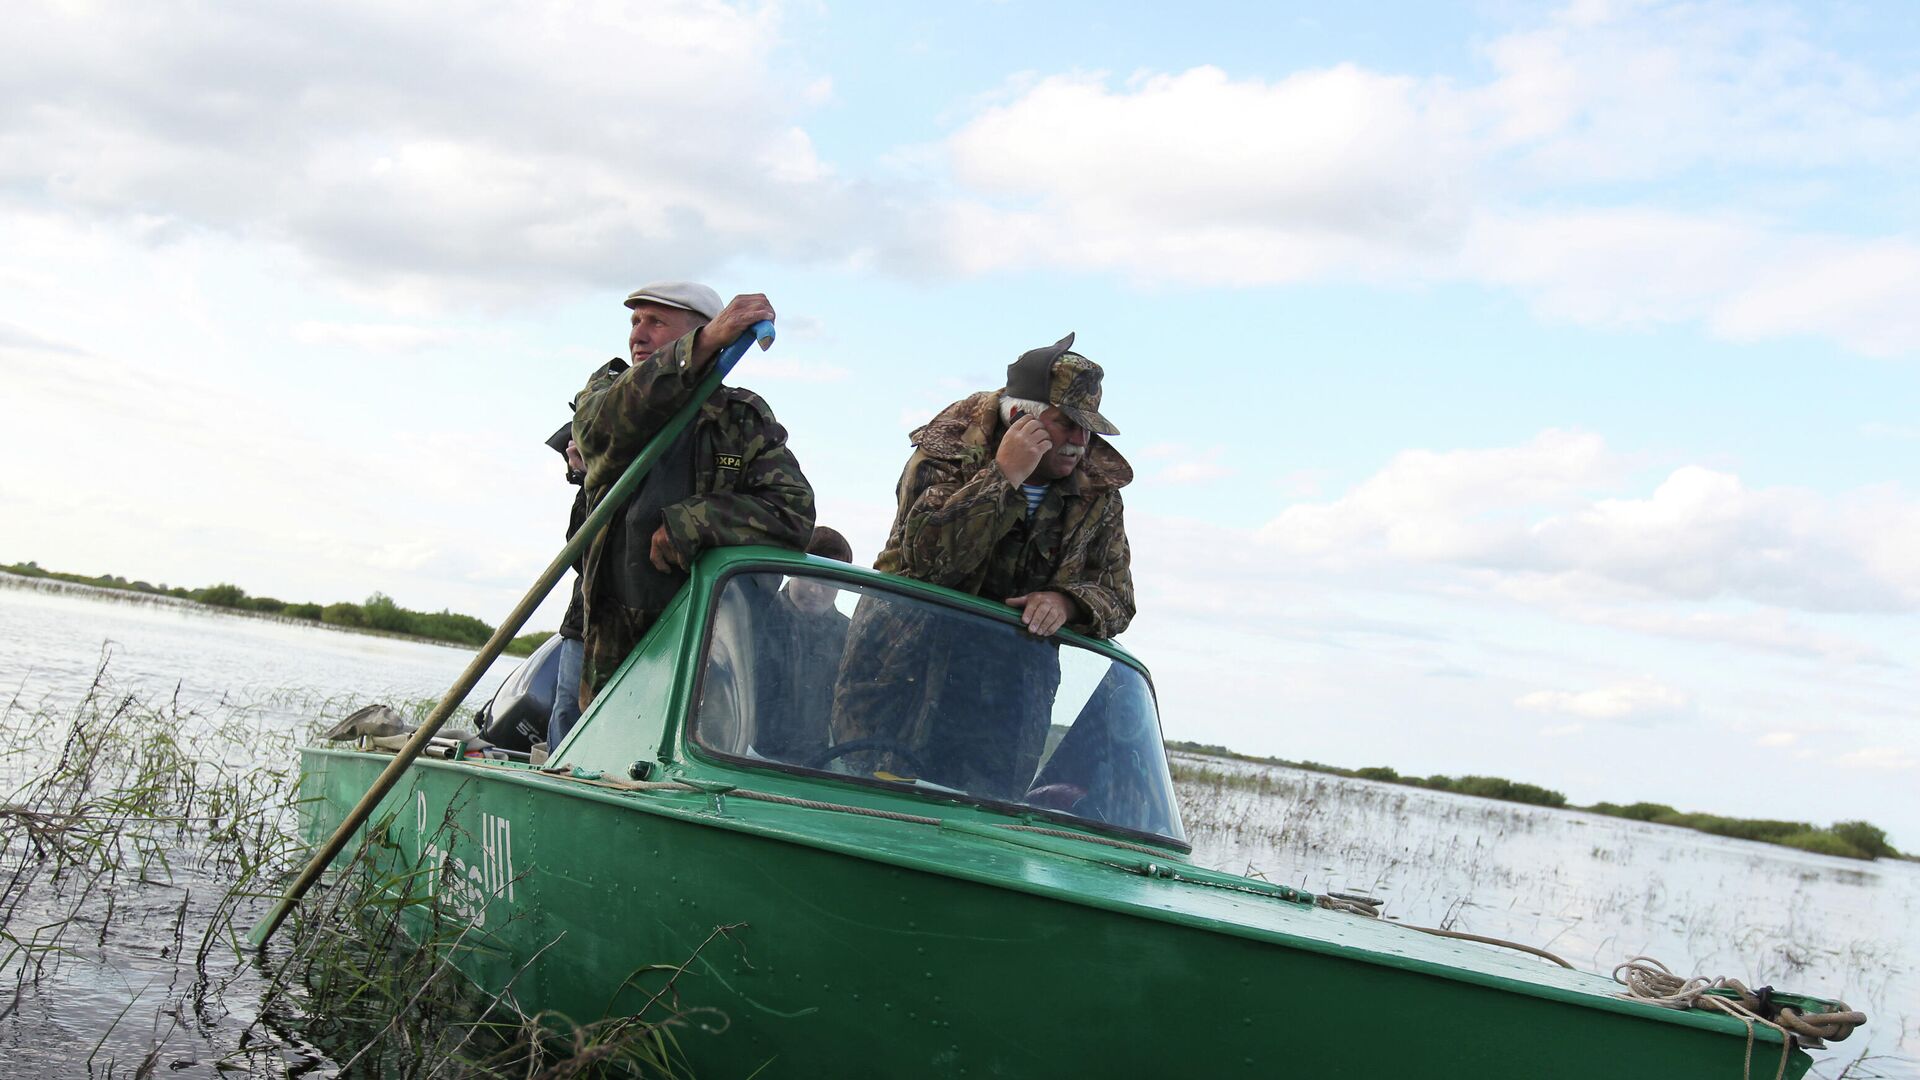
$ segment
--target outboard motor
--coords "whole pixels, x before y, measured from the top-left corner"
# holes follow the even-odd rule
[[[475,726],[482,739],[502,749],[524,753],[530,750],[533,743],[545,741],[553,704],[562,638],[556,634],[545,641],[507,677],[490,700],[476,713]]]

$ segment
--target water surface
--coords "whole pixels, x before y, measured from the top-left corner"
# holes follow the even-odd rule
[[[1883,1076],[1920,1076],[1920,863],[1892,860],[1858,861],[1572,810],[1531,806],[1263,765],[1177,754],[1183,814],[1198,862],[1321,892],[1336,891],[1382,899],[1386,916],[1409,924],[1467,932],[1545,948],[1581,969],[1605,973],[1634,956],[1651,956],[1681,974],[1737,978],[1746,985],[1839,999],[1869,1015],[1869,1026],[1816,1055],[1816,1076]]]
[[[1604,972],[1633,955],[1651,955],[1680,970],[1842,999],[1870,1015],[1869,1027],[1816,1056],[1818,1077],[1920,1077],[1920,863],[1846,860],[1636,822],[1283,769],[1179,756],[1181,802],[1198,863],[1323,891],[1338,890],[1382,898],[1388,918],[1514,940],[1549,949],[1581,968]],[[0,706],[63,709],[87,695],[106,651],[112,690],[172,703],[207,732],[307,733],[313,724],[367,702],[435,697],[467,664],[469,651],[108,595],[15,588],[0,582]],[[188,993],[180,958],[216,914],[218,876],[184,857],[123,898],[139,915],[92,933],[0,1021],[0,1074],[97,1077],[130,1075],[148,1059],[165,1075],[337,1076],[347,1049],[313,1042],[312,1018],[261,1013],[267,969],[226,959],[218,994]],[[205,753],[284,754],[285,742],[260,737],[258,747],[204,747]],[[496,663],[471,700],[484,700],[514,663]],[[16,913],[11,930],[60,915],[55,906]],[[47,747],[0,746],[15,763]]]

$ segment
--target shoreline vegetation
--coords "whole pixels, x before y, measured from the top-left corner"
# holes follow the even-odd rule
[[[333,629],[475,648],[489,640],[496,627],[480,619],[446,610],[426,612],[403,608],[382,592],[375,591],[363,603],[339,602],[324,605],[311,602],[289,602],[267,596],[253,596],[237,585],[222,583],[200,588],[171,587],[112,575],[90,576],[46,569],[31,561],[0,566],[0,585],[8,574],[18,578],[50,581],[166,599],[222,611],[325,626]],[[538,632],[515,637],[505,650],[508,655],[528,656],[553,633]]]
[[[1823,828],[1807,822],[1736,818],[1682,810],[1654,802],[1571,804],[1561,792],[1537,785],[1490,776],[1403,775],[1387,765],[1347,768],[1316,762],[1244,754],[1219,745],[1169,739],[1168,750],[1254,764],[1269,765],[1531,805],[1569,809],[1647,822],[1860,860],[1920,858],[1902,854],[1888,842],[1885,831],[1867,821],[1843,821]],[[489,640],[495,628],[481,619],[448,611],[424,612],[403,608],[377,590],[364,603],[292,603],[265,596],[252,596],[229,582],[193,589],[126,579],[117,575],[90,576],[49,570],[31,561],[0,566],[0,585],[20,584],[6,580],[47,581],[126,593],[237,614],[325,626],[332,629],[475,648]],[[527,657],[553,634],[549,630],[516,636],[505,650],[507,655]]]
[[[258,951],[245,938],[311,854],[299,820],[298,747],[357,702],[290,690],[228,699],[203,711],[114,682],[103,659],[84,698],[69,709],[0,696],[0,1021],[8,1076],[154,1077],[162,1070],[235,1077],[364,1076],[493,1080],[598,1076],[689,1077],[674,1034],[706,1018],[676,1007],[672,978],[640,1015],[575,1022],[555,1012],[526,1017],[472,987],[454,964],[473,925],[430,900],[453,864],[395,859],[387,835],[394,813],[375,819],[296,909],[280,935]],[[457,825],[449,811],[424,851],[443,850]],[[432,706],[431,698],[393,702],[416,721]],[[635,972],[686,970],[697,951]],[[314,716],[305,729],[286,723],[290,715]],[[401,919],[421,914],[410,939]]]
[[[1317,762],[1242,754],[1223,746],[1168,739],[1168,750],[1225,760],[1280,767],[1546,807],[1568,809],[1688,829],[1721,836],[1773,844],[1828,855],[1869,861],[1881,858],[1912,860],[1917,857],[1903,854],[1890,844],[1884,830],[1865,821],[1844,821],[1823,828],[1806,822],[1764,819],[1747,819],[1679,810],[1663,803],[1639,802],[1623,805],[1604,801],[1585,806],[1570,803],[1563,793],[1536,785],[1487,776],[1406,776],[1385,765],[1349,769]]]

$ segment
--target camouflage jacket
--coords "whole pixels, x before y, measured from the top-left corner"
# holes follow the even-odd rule
[[[1093,436],[1086,459],[1070,478],[1052,483],[1030,519],[1022,490],[1010,484],[994,460],[1002,434],[997,391],[955,402],[911,436],[916,447],[899,482],[897,518],[875,568],[1001,600],[1037,590],[1057,590],[1074,597],[1076,610],[1066,626],[1102,639],[1122,632],[1135,611],[1120,491],[1132,478],[1131,467],[1101,437]],[[916,775],[992,797],[1015,798],[1026,791],[1043,747],[1059,674],[1057,652],[1023,635],[962,626],[912,605],[862,603],[854,615],[836,688],[831,730],[836,743],[873,738],[879,745],[842,756],[857,772]]]
[[[763,399],[747,390],[722,385],[703,405],[693,423],[692,496],[665,508],[664,521],[671,543],[689,564],[708,548],[752,544],[805,548],[815,517],[814,492],[786,443],[786,432]],[[590,508],[598,505],[625,469],[698,387],[708,367],[692,363],[692,332],[632,368],[617,359],[597,370],[575,401],[574,436],[586,462],[585,490]],[[618,516],[588,546],[581,578],[586,649],[580,689],[583,705],[596,694],[662,612],[623,605],[608,578],[608,539],[622,523]],[[628,537],[627,543],[646,545],[651,537]]]
[[[1120,634],[1136,610],[1120,489],[1132,480],[1132,467],[1101,436],[1093,436],[1081,466],[1068,478],[1052,483],[1031,519],[1020,487],[1010,484],[994,460],[1002,434],[998,392],[982,392],[952,404],[909,437],[916,448],[898,481],[896,519],[875,568],[961,590],[998,601],[1037,590],[1057,590],[1074,598],[1076,610],[1066,627],[1101,639]]]

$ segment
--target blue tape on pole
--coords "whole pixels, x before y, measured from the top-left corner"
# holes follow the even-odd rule
[[[732,369],[754,343],[760,342],[763,348],[770,346],[775,337],[775,327],[771,321],[760,321],[724,348],[715,361],[717,370],[724,376]]]

